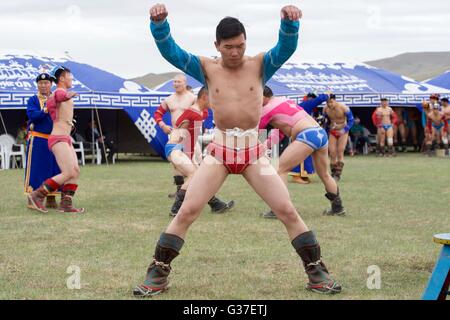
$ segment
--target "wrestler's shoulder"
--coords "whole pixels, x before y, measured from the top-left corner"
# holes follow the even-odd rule
[[[190,98],[191,99],[193,100],[194,103],[196,101],[197,97],[195,94],[190,91],[187,91],[188,94]]]
[[[350,110],[350,107],[343,103],[340,103],[340,106],[343,111],[346,112]]]
[[[217,58],[213,58],[201,56],[199,56],[200,61],[203,67],[211,66],[216,65],[218,65],[219,59]]]
[[[62,88],[56,88],[52,94],[54,95],[55,94],[58,92],[58,93],[63,92],[61,93],[66,93],[67,91],[66,89]]]

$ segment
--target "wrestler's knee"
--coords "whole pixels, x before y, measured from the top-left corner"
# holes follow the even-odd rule
[[[297,212],[295,208],[292,203],[292,202],[289,201],[274,209],[274,211],[277,215],[280,221],[281,221],[285,224],[289,224],[297,222],[299,217]]]
[[[178,219],[179,222],[188,224],[192,223],[195,219],[198,213],[201,209],[198,205],[191,204],[185,202],[181,207],[177,215]]]
[[[65,174],[68,179],[77,179],[79,176],[80,175],[80,171],[79,167],[75,166],[74,166],[65,172]]]
[[[289,167],[282,163],[280,163],[277,169],[278,176],[279,175],[281,175],[286,174],[290,172],[292,168]]]

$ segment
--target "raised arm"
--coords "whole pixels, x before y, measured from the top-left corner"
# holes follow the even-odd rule
[[[167,20],[168,12],[166,8],[163,4],[156,4],[150,8],[150,27],[151,33],[162,56],[170,63],[177,68],[188,74],[203,84],[206,85],[205,77],[201,65],[200,58],[186,51],[177,45],[171,35],[169,24]]]
[[[299,20],[303,14],[296,6],[284,6],[281,11],[281,25],[279,31],[279,37],[276,46],[264,54],[263,61],[263,82],[266,83],[281,66],[290,58],[297,48],[299,29],[300,24]]]

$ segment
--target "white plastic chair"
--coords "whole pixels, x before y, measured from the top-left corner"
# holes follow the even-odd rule
[[[97,164],[101,164],[101,162],[103,159],[102,153],[100,149],[101,149],[97,142],[95,142],[96,154],[97,160]],[[116,152],[113,156],[112,160],[112,164],[115,164],[115,161],[117,156]],[[110,151],[109,150],[107,147],[106,152]]]
[[[75,141],[72,136],[72,144],[76,153],[80,153],[81,155],[81,163],[84,167],[85,163],[85,156],[84,151],[83,142],[79,141]]]
[[[90,142],[86,142],[83,137],[77,134],[76,135],[78,141],[75,141],[72,136],[72,143],[74,147],[76,153],[80,153],[81,155],[81,164],[85,166],[85,146],[87,150],[87,151],[92,152],[91,148],[89,146],[92,144]],[[95,157],[96,162],[97,166],[101,164],[101,153],[99,149],[99,145],[96,141],[94,144],[93,153],[94,151],[93,157]]]
[[[17,163],[16,159],[17,155],[21,157],[21,164],[22,168],[24,167],[25,157],[25,146],[21,144],[16,144],[14,139],[11,135],[7,134],[0,135],[0,143],[3,147],[4,164],[3,167],[8,170],[11,166],[11,156],[14,160],[12,164],[15,169]]]

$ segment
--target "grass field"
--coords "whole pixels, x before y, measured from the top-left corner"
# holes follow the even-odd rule
[[[325,217],[321,213],[329,204],[324,195],[323,187],[316,175],[310,185],[289,184],[289,189],[294,203],[310,228],[315,231],[321,244],[324,260],[334,277],[343,284],[341,295],[323,296],[308,292],[304,288],[307,279],[280,221],[261,219],[258,214],[267,208],[240,176],[230,176],[219,193],[220,198],[236,200],[235,210],[223,215],[212,215],[207,207],[190,230],[180,256],[172,263],[171,290],[152,299],[420,299],[441,247],[431,241],[434,233],[450,232],[450,159],[426,158],[412,153],[392,158],[361,157],[347,158],[340,189],[348,217]],[[80,188],[75,203],[88,209],[84,215],[61,214],[54,211],[44,214],[27,209],[22,186],[22,170],[0,171],[0,299],[133,299],[131,288],[142,281],[159,235],[171,219],[168,214],[172,201],[166,195],[174,190],[171,167],[166,162],[120,162],[113,166],[82,166]],[[69,290],[65,282],[70,275],[65,271],[72,265],[80,267],[81,289]],[[381,269],[381,289],[367,289],[368,268],[373,264]]]

